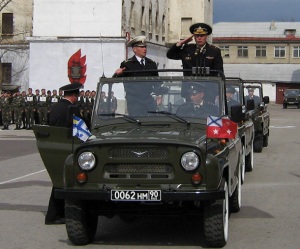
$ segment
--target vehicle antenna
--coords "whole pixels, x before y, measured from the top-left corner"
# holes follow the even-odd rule
[[[103,48],[102,47],[103,39],[101,35],[101,32],[100,34],[100,39],[101,49],[100,47],[101,51],[101,59],[102,67],[103,71],[102,78],[105,78],[104,70],[105,72],[104,68],[103,55]]]

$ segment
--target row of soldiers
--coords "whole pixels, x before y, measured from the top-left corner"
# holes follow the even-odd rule
[[[63,97],[63,93],[61,90],[58,94],[56,89],[51,92],[50,90],[41,89],[41,93],[38,89],[34,92],[37,94],[33,94],[32,89],[33,88],[29,88],[27,94],[24,90],[22,93],[18,92],[12,94],[9,92],[2,92],[0,99],[0,125],[4,125],[3,126],[2,130],[8,130],[11,123],[16,123],[16,130],[25,129],[29,130],[32,129],[32,125],[34,124],[49,125],[49,115],[51,111],[51,107],[56,103],[60,101]],[[96,92],[87,90],[87,91],[82,90],[80,93],[77,104],[85,121],[89,124],[91,117],[91,115],[96,95]]]

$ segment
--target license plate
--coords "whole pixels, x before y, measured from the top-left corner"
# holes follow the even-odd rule
[[[161,190],[111,190],[111,200],[116,201],[161,201]]]

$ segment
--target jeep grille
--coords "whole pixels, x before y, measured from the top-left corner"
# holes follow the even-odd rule
[[[145,178],[149,179],[152,178],[172,178],[174,171],[172,166],[164,164],[112,164],[110,165],[106,165],[105,168],[105,178]]]
[[[168,151],[166,148],[158,147],[117,147],[110,150],[110,157],[113,158],[125,158],[129,159],[136,158],[158,159],[166,159],[168,156]]]

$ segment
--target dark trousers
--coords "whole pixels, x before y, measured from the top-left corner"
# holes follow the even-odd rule
[[[65,200],[63,199],[59,199],[55,198],[54,193],[54,189],[52,186],[52,189],[49,201],[47,214],[46,215],[45,220],[50,222],[56,220],[60,218],[64,218],[64,206]]]

